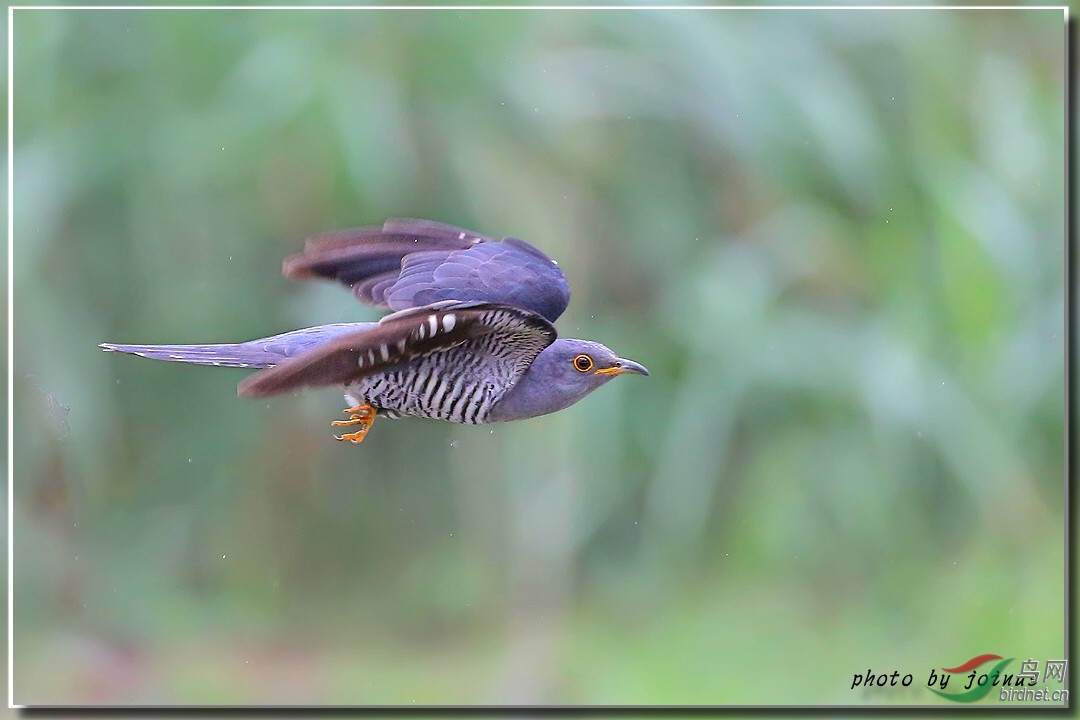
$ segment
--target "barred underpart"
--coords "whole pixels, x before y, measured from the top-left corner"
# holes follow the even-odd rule
[[[542,350],[553,342],[557,333],[549,322],[535,313],[506,305],[449,301],[399,312],[385,317],[376,327],[339,338],[310,352],[247,378],[239,387],[240,394],[261,396],[283,392],[305,385],[345,384],[356,405],[368,403],[383,411],[469,423],[483,423],[493,405],[516,384]]]
[[[476,425],[486,422],[491,409],[518,381],[548,342],[539,343],[535,334],[494,332],[465,342],[448,351],[429,355],[389,371],[366,377],[346,387],[351,402],[371,404],[387,415],[408,415]]]

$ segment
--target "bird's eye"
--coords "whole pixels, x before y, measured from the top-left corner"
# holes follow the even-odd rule
[[[593,368],[594,363],[591,357],[584,354],[576,356],[573,361],[575,369],[582,373],[587,372]]]

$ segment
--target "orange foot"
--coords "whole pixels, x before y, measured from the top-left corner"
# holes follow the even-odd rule
[[[344,410],[343,412],[350,415],[350,420],[338,420],[332,421],[331,426],[362,426],[358,431],[334,436],[339,441],[349,441],[355,444],[361,443],[373,424],[376,416],[376,410],[369,403]]]

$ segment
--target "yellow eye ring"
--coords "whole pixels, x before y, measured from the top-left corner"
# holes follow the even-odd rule
[[[574,368],[580,372],[584,373],[589,371],[594,367],[594,363],[591,357],[584,354],[579,354],[573,360]]]

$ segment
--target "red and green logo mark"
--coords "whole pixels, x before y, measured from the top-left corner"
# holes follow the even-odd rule
[[[997,686],[1004,685],[1023,684],[1023,679],[1016,683],[1012,674],[1002,675],[1002,671],[1014,658],[1003,659],[997,654],[984,654],[975,657],[953,668],[942,668],[943,672],[939,677],[933,669],[927,684],[929,689],[940,696],[956,702],[975,702],[986,696]],[[962,692],[945,692],[953,676],[960,676],[955,679],[961,681],[966,680]],[[977,668],[992,661],[998,661],[988,671],[979,673]]]

